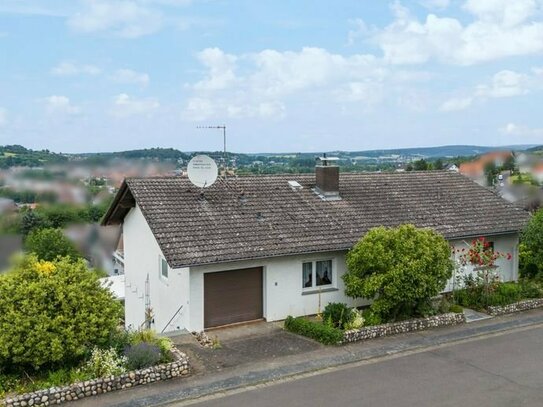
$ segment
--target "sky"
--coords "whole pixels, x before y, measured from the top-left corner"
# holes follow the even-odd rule
[[[468,144],[484,145],[543,144],[543,0],[336,0],[0,0],[0,144],[15,144],[61,152],[97,152],[168,146],[186,151],[222,149],[222,133],[218,130],[197,128],[208,125],[227,125],[228,150],[239,152],[309,152]]]

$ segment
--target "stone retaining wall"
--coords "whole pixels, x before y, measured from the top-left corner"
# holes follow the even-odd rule
[[[460,324],[466,321],[465,317],[463,313],[448,313],[426,318],[415,319],[398,322],[372,326],[364,327],[360,329],[347,331],[344,332],[344,338],[342,343],[347,343],[387,336],[429,329],[430,328],[454,325]]]
[[[521,301],[511,304],[503,306],[489,306],[487,310],[489,314],[493,316],[497,316],[512,313],[543,307],[543,298],[538,298],[536,299],[530,299]]]
[[[175,361],[139,370],[128,372],[119,376],[113,376],[105,378],[96,379],[61,387],[55,387],[30,393],[28,393],[0,400],[0,405],[7,407],[23,407],[32,406],[41,407],[49,406],[117,390],[134,387],[140,385],[169,379],[179,376],[187,376],[190,372],[190,367],[187,355],[175,349],[174,352]]]

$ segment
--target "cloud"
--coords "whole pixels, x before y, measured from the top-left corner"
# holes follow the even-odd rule
[[[142,73],[138,72],[128,69],[118,69],[115,73],[111,75],[111,79],[115,82],[123,84],[135,84],[143,87],[147,86],[150,80],[148,73]]]
[[[73,105],[68,97],[60,95],[52,95],[44,99],[46,111],[49,115],[65,115],[70,116],[77,115],[81,113],[81,109],[77,106]]]
[[[511,122],[499,129],[500,133],[510,136],[521,137],[529,137],[534,140],[538,139],[537,143],[540,142],[542,136],[543,138],[543,128],[532,128],[527,126],[516,124]]]
[[[420,21],[397,1],[391,6],[394,17],[394,21],[375,35],[374,39],[382,50],[386,61],[392,64],[421,64],[433,60],[448,64],[469,65],[515,56],[536,54],[543,51],[543,22],[535,20],[539,9],[535,0],[469,0],[464,4],[464,8],[474,20],[464,25],[458,19],[428,14],[424,21]]]
[[[88,75],[95,76],[100,74],[102,72],[100,68],[93,65],[78,64],[73,62],[67,61],[63,61],[56,66],[51,69],[51,74],[58,76],[65,76]]]
[[[502,70],[493,75],[491,79],[486,83],[478,85],[475,88],[469,95],[462,97],[453,97],[447,100],[441,105],[439,110],[446,112],[463,110],[471,106],[476,101],[483,101],[490,98],[506,98],[524,95],[535,89],[541,88],[541,81],[538,77],[538,68],[532,68],[532,75],[520,73],[509,70]]]
[[[476,92],[476,96],[497,98],[517,96],[525,94],[529,92],[528,83],[529,85],[529,78],[527,75],[508,70],[503,70],[494,75],[490,84],[488,85],[478,85]]]
[[[151,34],[161,29],[164,23],[164,15],[158,10],[147,6],[143,3],[130,0],[83,0],[83,10],[76,13],[68,19],[68,26],[75,31],[81,33],[109,32],[117,36],[127,38],[136,38]]]
[[[0,128],[5,126],[8,122],[8,114],[6,109],[2,107],[0,107]]]
[[[119,118],[124,118],[136,115],[150,115],[161,106],[159,102],[156,98],[142,98],[140,99],[131,97],[123,92],[114,98],[113,107],[111,111],[112,115]]]
[[[449,112],[463,110],[471,106],[473,101],[473,97],[461,97],[459,98],[452,98],[447,100],[441,105],[439,110],[446,112]]]
[[[194,89],[207,90],[215,90],[224,89],[230,86],[236,82],[236,76],[235,71],[237,58],[233,55],[227,54],[217,48],[207,48],[198,53],[197,58],[204,66],[208,71],[206,77],[194,85]]]
[[[430,9],[444,9],[450,6],[450,0],[421,0],[419,3],[423,6]]]
[[[370,32],[370,30],[366,23],[360,18],[349,20],[349,24],[354,27],[348,31],[347,41],[347,45],[352,45],[360,38],[367,37]]]

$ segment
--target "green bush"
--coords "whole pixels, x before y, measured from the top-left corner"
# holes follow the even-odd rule
[[[356,315],[346,304],[342,303],[328,303],[324,309],[322,316],[324,321],[328,321],[330,320],[333,326],[342,330],[346,324],[352,323]]]
[[[338,344],[343,338],[343,332],[335,327],[322,323],[310,321],[302,317],[296,318],[289,316],[285,319],[284,325],[285,329],[291,332],[314,339],[326,345]]]
[[[119,323],[122,309],[119,303],[108,289],[101,286],[95,275],[89,272],[83,260],[73,261],[68,258],[59,259],[52,262],[39,261],[33,254],[21,259],[14,269],[0,276],[0,369],[42,369],[74,366],[85,357],[93,346],[104,346]]]
[[[152,366],[158,364],[161,359],[161,352],[160,348],[156,345],[148,342],[141,342],[131,346],[125,351],[125,355],[127,359],[127,365],[129,369],[133,370],[140,369]]]
[[[381,316],[370,309],[366,309],[362,314],[362,315],[364,319],[364,326],[370,326],[379,325],[383,323]]]
[[[354,298],[364,298],[373,300],[370,308],[384,320],[389,321],[423,315],[431,311],[429,307],[430,300],[441,292],[452,274],[453,266],[449,244],[444,237],[429,229],[419,229],[412,225],[403,225],[396,228],[379,227],[370,230],[349,252],[347,256],[348,272],[343,275],[346,294]]]
[[[30,232],[25,241],[25,248],[27,252],[36,254],[39,260],[53,261],[58,257],[68,256],[74,259],[82,258],[80,254],[77,250],[74,245],[63,233],[61,229],[45,228],[43,229],[37,229]]]
[[[538,283],[530,281],[520,281],[519,283],[511,282],[499,283],[494,286],[490,291],[486,292],[482,287],[475,284],[463,289],[455,291],[454,296],[457,303],[462,306],[479,310],[483,310],[490,306],[501,306],[511,304],[525,299],[534,298],[543,298],[543,289]]]
[[[456,304],[451,304],[453,305],[450,305],[448,312],[459,313],[463,313],[463,309],[460,305]]]

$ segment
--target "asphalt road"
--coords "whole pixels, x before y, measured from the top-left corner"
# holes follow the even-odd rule
[[[490,407],[543,406],[543,328],[538,327],[519,331],[514,331],[498,336],[489,337],[366,364],[344,367],[302,378],[240,391],[190,404],[199,407],[262,407],[375,406],[386,407],[433,406]],[[174,406],[183,406],[187,403],[178,403]]]

